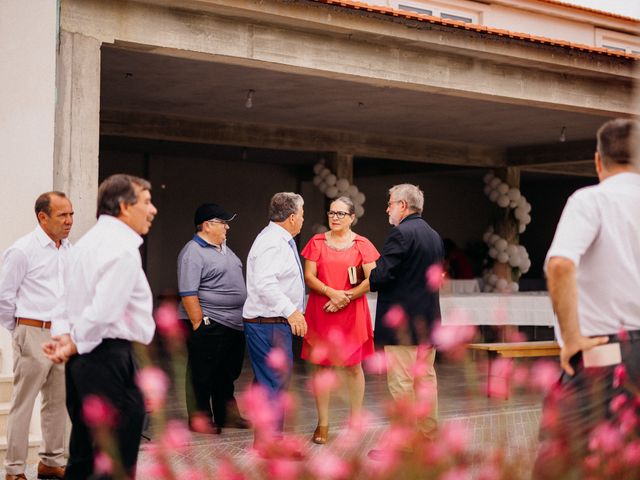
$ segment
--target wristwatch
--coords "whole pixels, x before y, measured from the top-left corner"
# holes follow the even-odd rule
[[[206,326],[210,325],[210,318],[207,316],[203,316],[202,321]]]

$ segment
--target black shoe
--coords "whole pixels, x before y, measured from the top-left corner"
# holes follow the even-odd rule
[[[222,431],[221,427],[212,422],[202,422],[194,421],[189,423],[189,430],[196,433],[208,434],[219,435]]]
[[[251,427],[248,421],[244,418],[240,416],[237,416],[225,422],[224,427],[229,428],[246,429],[250,429]]]

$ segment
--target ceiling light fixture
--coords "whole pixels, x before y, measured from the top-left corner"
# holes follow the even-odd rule
[[[253,105],[253,98],[254,90],[252,89],[248,90],[248,91],[245,103],[245,107],[248,109],[251,109]]]
[[[559,142],[565,142],[566,140],[566,127],[564,126],[562,126],[559,138]]]

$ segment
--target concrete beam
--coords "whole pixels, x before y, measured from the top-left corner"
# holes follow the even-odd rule
[[[568,164],[542,165],[537,166],[533,165],[522,167],[521,171],[544,173],[555,175],[565,175],[589,177],[595,177],[597,176],[593,159],[579,162],[575,162]]]
[[[318,130],[314,129],[218,121],[203,121],[180,117],[170,117],[163,115],[116,111],[102,111],[101,116],[101,134],[105,135],[210,144],[233,145],[249,147],[288,150],[330,152],[338,152],[342,155],[403,160],[427,163],[490,167],[504,166],[502,151],[488,147],[405,137],[383,137],[376,135],[338,130]]]
[[[560,164],[564,165],[576,163],[592,162],[596,148],[596,139],[591,140],[587,140],[568,142],[560,142],[550,145],[537,145],[521,147],[508,148],[506,153],[507,163],[510,166],[535,166]]]
[[[221,0],[196,3],[207,11],[193,11],[118,0],[69,0],[62,3],[62,25],[64,29],[98,38],[103,42],[116,43],[168,55],[201,60],[232,63],[253,67],[362,82],[372,85],[444,94],[490,101],[612,116],[632,113],[632,62],[562,51],[514,41],[437,27],[421,28],[412,32],[407,26],[318,4],[290,4],[274,0],[259,2]],[[301,23],[291,25],[297,16]],[[245,15],[224,16],[239,12]],[[163,1],[171,6],[178,2]]]
[[[57,96],[55,130],[53,189],[64,191],[70,197],[75,209],[74,227],[71,234],[73,240],[78,238],[88,230],[95,222],[96,202],[98,187],[98,170],[100,119],[100,43],[97,39],[74,33],[61,31],[57,71]]]

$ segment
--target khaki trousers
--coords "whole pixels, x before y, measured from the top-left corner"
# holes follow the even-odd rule
[[[50,330],[24,325],[16,325],[13,335],[14,366],[13,370],[14,378],[10,410],[7,420],[7,451],[5,461],[6,474],[16,475],[25,472],[26,462],[28,453],[29,427],[36,397],[41,391],[42,397],[41,418],[42,440],[39,453],[42,463],[49,466],[61,466],[65,464],[64,453],[66,436],[65,431],[66,419],[64,365],[55,364],[45,357],[42,351],[42,344],[51,340]]]
[[[394,400],[408,399],[412,402],[429,402],[432,406],[430,413],[426,416],[418,420],[417,427],[426,437],[433,437],[437,430],[438,416],[437,379],[434,364],[436,352],[435,348],[426,346],[403,346],[385,346],[384,349],[387,361],[387,380],[388,388]]]

